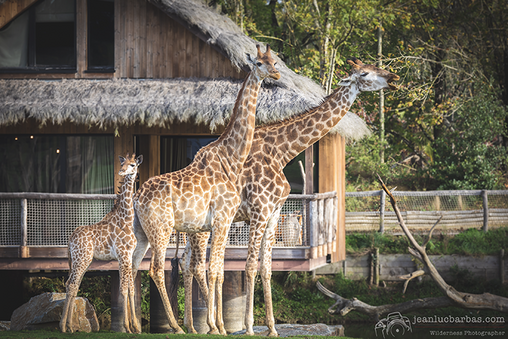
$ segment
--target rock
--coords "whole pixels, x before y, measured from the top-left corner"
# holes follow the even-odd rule
[[[23,330],[54,329],[59,329],[59,323],[61,319],[66,293],[44,293],[30,299],[30,301],[21,306],[14,311],[11,318],[11,323],[10,330],[16,331]],[[99,326],[96,314],[94,308],[86,298],[77,297],[75,301],[73,317],[73,326],[76,331],[86,332],[99,331]]]
[[[312,324],[307,325],[295,324],[276,324],[275,327],[280,337],[299,336],[344,336],[344,327],[341,325]],[[266,336],[268,333],[268,326],[254,326],[253,328],[255,335]],[[232,333],[232,335],[244,335],[246,331],[244,330]]]
[[[0,331],[6,331],[10,329],[10,321],[0,321]]]

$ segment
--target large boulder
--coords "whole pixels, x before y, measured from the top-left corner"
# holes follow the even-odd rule
[[[10,330],[16,331],[23,330],[54,329],[59,329],[59,324],[62,315],[66,294],[64,293],[44,293],[30,299],[29,301],[18,308],[12,313]],[[87,332],[98,331],[99,327],[98,320],[94,309],[90,302],[85,298],[77,297],[75,301],[73,316],[73,328],[77,331]]]

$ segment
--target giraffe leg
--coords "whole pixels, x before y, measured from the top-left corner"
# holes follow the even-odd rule
[[[190,243],[191,241],[190,239],[193,234],[188,234],[188,241],[184,253],[180,262],[184,284],[185,303],[184,312],[184,324],[187,329],[189,333],[198,334],[193,325],[192,310],[192,281],[193,277],[189,266],[192,254],[192,251]]]
[[[222,289],[223,277],[220,276],[219,272],[223,267],[225,248],[230,222],[225,223],[215,222],[216,227],[212,227],[212,236],[209,267],[208,274],[208,311],[207,320],[209,327],[209,334],[226,334],[222,318]],[[217,305],[217,313],[215,314],[213,305]],[[218,298],[217,292],[220,288],[221,291]],[[216,324],[216,317],[220,321]],[[221,327],[219,331],[218,325]]]
[[[183,334],[185,333],[179,326],[177,321],[174,316],[169,300],[167,292],[165,285],[164,268],[165,260],[166,246],[169,241],[169,236],[166,242],[161,240],[162,246],[152,247],[152,260],[150,269],[149,273],[152,279],[157,287],[163,303],[168,320],[170,325],[174,330],[176,334]]]
[[[193,326],[192,305],[192,294],[193,288],[192,279],[195,278],[206,303],[208,300],[208,288],[206,280],[206,252],[208,239],[210,235],[208,232],[204,233],[188,234],[188,241],[181,263],[185,294],[185,310],[184,323],[190,333],[197,333]]]
[[[73,324],[73,314],[75,301],[83,276],[91,262],[93,258],[93,254],[91,254],[85,258],[80,258],[80,262],[73,262],[70,272],[69,277],[66,283],[66,298],[64,304],[62,316],[60,323],[61,332],[68,332],[66,331],[74,332]]]
[[[149,245],[149,241],[146,235],[141,226],[138,218],[136,214],[135,215],[133,225],[134,233],[137,241],[136,246],[132,255],[132,267],[133,265],[132,271],[133,277],[136,277],[138,269],[148,249]]]
[[[134,280],[132,274],[132,265],[131,260],[129,255],[127,258],[121,259],[121,262],[119,262],[120,270],[120,287],[121,299],[123,314],[122,313],[123,321],[123,325],[127,333],[141,333],[141,327],[139,323],[138,319],[136,315],[134,292],[135,294]]]
[[[128,302],[129,304],[128,293],[129,285],[128,281],[131,277],[130,274],[131,270],[129,270],[125,267],[126,263],[121,259],[119,262],[119,273],[120,283],[119,296],[119,300],[121,307],[122,312],[121,316],[122,322],[122,327],[121,332],[131,333],[129,322],[129,317]]]
[[[267,327],[268,325],[269,332],[268,336],[277,337],[278,334],[275,328],[275,324],[273,310],[271,288],[271,279],[272,273],[271,269],[272,265],[272,249],[275,238],[274,239],[280,212],[279,208],[271,217],[268,222],[267,228],[265,232],[261,246],[260,260],[261,264],[261,275],[263,286],[265,305],[266,318],[265,320]]]
[[[246,272],[246,304],[245,317],[246,335],[254,335],[253,327],[254,321],[253,311],[254,305],[254,293],[255,279],[257,274],[258,262],[260,246],[266,223],[261,220],[251,218],[250,222],[249,231],[248,253],[245,270]]]

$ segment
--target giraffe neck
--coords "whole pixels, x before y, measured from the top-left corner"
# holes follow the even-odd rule
[[[120,187],[120,191],[117,198],[117,211],[123,213],[123,220],[125,224],[129,223],[133,220],[134,216],[133,203],[133,189],[136,175],[126,175]]]
[[[235,175],[239,173],[250,151],[254,134],[255,122],[255,116],[257,99],[262,80],[254,72],[250,72],[241,89],[238,94],[230,121],[226,128],[218,140],[218,144],[223,146],[227,156],[222,161],[228,162],[232,173],[230,173]]]
[[[284,135],[286,142],[278,144],[281,165],[284,166],[300,153],[326,135],[346,114],[355,100],[360,91],[355,86],[340,86],[329,96],[325,100],[322,104],[302,114],[281,123],[270,126],[274,129],[275,136],[279,134]]]

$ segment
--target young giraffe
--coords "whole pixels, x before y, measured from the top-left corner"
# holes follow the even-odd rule
[[[229,124],[218,140],[202,148],[196,155],[191,164],[179,171],[164,174],[148,179],[140,188],[134,198],[136,216],[134,226],[138,243],[133,259],[134,269],[138,268],[149,243],[152,251],[152,258],[149,272],[160,293],[170,325],[177,333],[184,333],[175,319],[168,299],[164,282],[164,268],[166,249],[174,228],[182,233],[212,232],[211,255],[208,278],[210,291],[217,291],[217,324],[215,319],[213,306],[208,309],[207,319],[211,334],[225,334],[222,317],[222,293],[224,254],[229,228],[241,200],[238,194],[236,186],[237,177],[249,153],[254,131],[257,96],[263,79],[269,77],[276,80],[280,78],[280,74],[275,67],[276,62],[271,56],[271,51],[268,45],[264,55],[257,45],[257,59],[247,58],[252,65],[252,69],[239,92]],[[215,293],[208,293],[208,305],[215,305]]]
[[[117,200],[111,211],[99,222],[93,225],[81,226],[76,229],[70,237],[68,247],[68,254],[70,270],[66,286],[67,293],[62,316],[60,323],[60,328],[63,333],[69,330],[73,333],[73,316],[74,302],[83,276],[94,258],[100,260],[118,260],[119,264],[120,286],[120,302],[123,307],[123,326],[126,332],[141,333],[141,327],[135,315],[134,292],[134,284],[132,272],[132,256],[137,242],[133,230],[134,213],[132,200],[134,183],[137,175],[138,166],[142,163],[143,156],[135,157],[135,153],[125,157],[119,156],[121,167],[119,174],[124,177]]]
[[[367,65],[355,58],[347,61],[352,67],[352,75],[340,81],[339,86],[321,105],[304,113],[280,122],[256,128],[250,153],[238,178],[237,185],[242,201],[233,222],[244,221],[250,222],[248,253],[246,265],[247,287],[246,291],[247,299],[245,322],[248,336],[253,334],[253,301],[254,285],[260,249],[261,247],[261,271],[266,309],[266,321],[270,336],[277,336],[273,315],[271,291],[271,255],[275,232],[281,209],[290,192],[290,186],[283,172],[285,165],[300,153],[326,135],[345,115],[361,91],[375,91],[387,88],[395,90],[393,82],[398,80],[399,76],[371,65]],[[181,265],[185,286],[185,325],[191,332],[195,333],[192,322],[192,277],[195,277],[206,301],[205,259],[208,234],[189,234]]]

